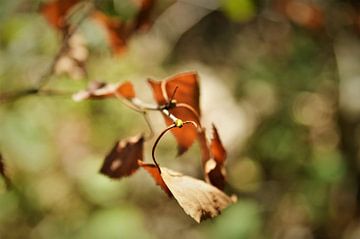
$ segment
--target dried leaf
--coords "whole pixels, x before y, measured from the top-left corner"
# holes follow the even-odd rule
[[[136,97],[135,92],[132,83],[128,82],[125,82],[118,86],[116,90],[118,94],[119,94],[125,98],[129,100],[130,100]]]
[[[112,178],[119,178],[133,174],[137,170],[139,166],[138,164],[138,160],[143,161],[143,150],[144,136],[137,136],[126,140],[122,140],[116,143],[114,147],[106,157],[102,166],[100,170],[101,173],[108,176]]]
[[[45,18],[51,26],[58,30],[62,32],[66,32],[67,31],[69,26],[66,22],[66,18],[69,10],[81,0],[55,0],[41,5],[40,11]]]
[[[187,214],[193,218],[198,223],[208,218],[213,218],[220,214],[223,209],[230,205],[233,201],[231,198],[218,189],[207,183],[201,180],[196,179],[182,174],[178,172],[165,168],[161,167],[161,176],[167,186],[179,204]]]
[[[173,196],[186,213],[199,223],[204,220],[209,218],[213,218],[220,214],[222,210],[235,201],[237,199],[228,196],[215,187],[205,182],[182,174],[164,167],[161,167],[161,174],[156,166],[152,164],[144,164],[143,162],[139,162],[140,166],[144,167],[154,179],[157,184],[170,196]]]
[[[155,0],[142,0],[139,7],[139,11],[136,17],[136,19],[134,25],[134,29],[139,30],[143,30],[143,29],[147,30],[151,24],[150,16],[155,4]]]
[[[208,161],[206,167],[205,166],[205,171],[211,184],[222,190],[224,189],[225,185],[225,181],[226,173],[224,165],[226,158],[226,151],[221,141],[217,130],[215,126],[213,124],[213,134],[210,145],[210,151],[212,156],[211,160]],[[211,167],[211,162],[214,165],[215,162],[215,166]],[[214,162],[211,161],[213,160]]]
[[[126,43],[127,39],[129,36],[129,29],[127,25],[125,23],[118,19],[110,17],[99,11],[95,11],[92,17],[96,21],[106,30],[107,37],[112,50],[115,54],[119,54],[123,53],[126,47]]]
[[[120,95],[129,100],[135,97],[135,92],[133,86],[130,82],[125,82],[121,84],[108,84],[100,82],[94,81],[92,82],[91,82],[87,90],[81,91],[73,95],[73,100],[75,101],[79,101],[87,99],[102,99],[112,97],[116,97],[116,95]]]
[[[120,19],[107,16],[107,15],[99,11],[95,11],[93,15],[93,19],[94,19],[103,26],[106,31],[108,40],[112,50],[116,54],[121,54],[125,51],[127,42],[132,35],[138,31],[143,30],[147,30],[151,24],[150,20],[150,16],[155,4],[155,0],[142,0],[139,7],[139,10],[133,22],[125,22]]]
[[[204,130],[198,133],[198,138],[200,147],[202,154],[202,163],[204,170],[205,176],[205,180],[215,186],[221,190],[223,190],[225,186],[226,176],[225,165],[226,155],[226,151],[221,142],[219,135],[215,126],[213,124],[213,133],[210,145],[208,145]]]
[[[141,162],[143,161],[138,161],[139,166],[140,166],[146,170],[153,178],[156,184],[160,186],[163,191],[170,197],[172,197],[172,194],[162,178],[158,169],[154,164],[148,164]]]
[[[184,73],[178,74],[167,79],[162,81],[157,81],[149,79],[148,81],[153,90],[153,94],[155,99],[159,105],[166,105],[172,96],[177,86],[178,87],[175,94],[174,98],[178,104],[186,104],[193,108],[198,116],[200,116],[199,95],[199,90],[198,77],[197,73],[193,72],[186,72]],[[171,131],[174,135],[177,141],[178,145],[178,155],[182,154],[192,145],[194,141],[197,137],[197,130],[193,127],[185,127],[180,129],[176,128]],[[180,107],[176,107],[169,110],[172,114],[184,121],[189,120],[199,122],[199,120],[197,116],[187,108]],[[164,116],[165,121],[168,126],[174,123],[168,117]]]

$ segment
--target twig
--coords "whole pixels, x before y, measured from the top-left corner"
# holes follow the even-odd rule
[[[0,97],[0,103],[8,102],[11,101],[15,101],[23,97],[47,92],[46,95],[52,95],[49,90],[44,92],[43,88],[47,85],[51,78],[54,73],[56,65],[61,57],[67,52],[69,45],[69,41],[70,39],[78,29],[84,20],[93,12],[94,6],[92,3],[88,3],[89,8],[83,16],[74,24],[73,24],[71,29],[67,32],[63,38],[62,43],[60,47],[46,71],[40,76],[36,87],[31,88],[18,91],[10,92],[3,93]]]
[[[195,127],[198,128],[198,125],[193,121],[186,121],[180,126],[176,125],[175,123],[169,126],[164,130],[162,131],[155,141],[155,142],[152,148],[152,158],[154,163],[158,169],[161,175],[161,170],[159,165],[156,160],[155,155],[155,150],[161,138],[170,130],[174,128],[180,128],[187,124],[191,124]]]

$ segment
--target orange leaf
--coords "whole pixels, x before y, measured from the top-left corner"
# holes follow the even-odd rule
[[[149,28],[150,24],[150,14],[153,9],[155,4],[155,0],[142,0],[139,7],[139,11],[136,16],[133,22],[125,22],[115,18],[110,17],[99,11],[94,11],[93,17],[96,21],[102,25],[106,31],[108,40],[112,50],[116,54],[122,54],[126,48],[127,42],[131,36],[139,30],[143,30]]]
[[[133,85],[129,82],[125,82],[121,84],[111,84],[101,83],[96,81],[92,81],[94,82],[91,82],[87,90],[81,91],[73,95],[73,100],[78,101],[84,100],[87,99],[102,99],[112,97],[116,97],[117,94],[120,95],[129,100],[135,97],[135,92],[133,88]]]
[[[143,161],[143,146],[144,140],[143,136],[137,136],[126,140],[122,140],[116,143],[114,147],[106,157],[102,166],[100,170],[101,173],[108,176],[112,178],[119,178],[133,174],[137,170],[139,166],[137,162],[139,160]]]
[[[125,98],[129,100],[135,98],[135,92],[132,83],[128,82],[125,82],[119,86],[116,91],[119,94]]]
[[[154,164],[148,164],[141,162],[143,161],[138,161],[139,166],[143,167],[153,178],[156,184],[160,186],[163,191],[170,197],[172,197],[172,194],[162,178],[158,169]]]
[[[178,105],[185,104],[193,108],[198,116],[200,116],[199,96],[199,92],[198,75],[194,72],[184,72],[186,73],[181,73],[162,81],[157,81],[149,79],[148,81],[153,90],[153,94],[155,99],[159,105],[166,105],[172,96],[177,86],[178,87],[174,96],[174,98]],[[177,128],[172,131],[177,141],[178,145],[178,155],[183,154],[193,143],[197,136],[197,130],[193,127],[185,127],[181,129]],[[192,112],[188,109],[183,107],[177,107],[169,109],[172,114],[184,121],[189,120],[199,122],[198,117]],[[165,121],[168,126],[174,123],[168,117],[164,116]]]
[[[201,180],[196,179],[182,174],[178,172],[165,168],[161,167],[161,176],[162,178],[174,197],[185,212],[187,214],[193,218],[198,223],[204,220],[209,218],[213,218],[220,214],[222,210],[228,206],[233,203],[233,199],[231,198],[215,187]]]
[[[69,10],[81,0],[56,0],[43,4],[40,9],[40,10],[42,14],[46,19],[51,26],[58,30],[63,31],[61,32],[67,31],[68,26],[66,22],[66,17],[68,13]]]
[[[100,24],[101,24],[106,31],[107,37],[112,50],[113,50],[115,54],[119,54],[123,53],[126,47],[126,42],[129,35],[128,26],[127,28],[126,24],[118,19],[110,17],[99,11],[95,11],[92,16],[94,20],[95,20]]]
[[[148,28],[151,24],[150,20],[150,16],[155,4],[155,0],[142,0],[140,6],[139,11],[136,18],[134,26],[134,29],[138,30],[139,29],[144,29]]]
[[[215,187],[205,182],[182,174],[167,168],[161,167],[161,174],[155,164],[146,164],[140,161],[139,160],[139,165],[143,167],[153,177],[155,181],[169,196],[173,196],[186,213],[194,219],[198,223],[206,219],[215,217],[221,213],[221,211],[235,201],[237,199],[228,196]]]
[[[204,170],[205,176],[206,181],[210,183],[215,186],[221,190],[223,190],[225,186],[225,181],[226,173],[224,165],[226,158],[226,151],[223,146],[216,128],[213,124],[213,133],[211,141],[209,146],[205,135],[205,131],[203,130],[198,134],[198,138],[200,147],[202,154],[202,162]]]

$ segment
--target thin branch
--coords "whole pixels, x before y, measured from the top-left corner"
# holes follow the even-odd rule
[[[175,123],[169,126],[164,130],[162,131],[155,141],[155,142],[152,148],[152,158],[154,163],[158,169],[161,175],[161,170],[159,165],[156,160],[155,155],[155,150],[161,138],[170,130],[174,128],[180,128],[187,124],[191,124],[198,129],[198,125],[193,121],[186,121],[180,126],[176,125]]]
[[[38,84],[38,89],[42,89],[50,80],[52,75],[54,74],[55,68],[57,63],[64,54],[68,51],[70,38],[73,36],[85,19],[87,19],[89,15],[93,12],[94,8],[94,4],[90,3],[88,4],[89,8],[81,18],[75,24],[74,23],[70,29],[65,35],[63,39],[62,44],[60,48],[54,58],[49,67],[40,78]],[[79,11],[80,9],[81,8],[76,9]]]
[[[146,141],[147,140],[151,139],[154,135],[154,131],[149,117],[147,112],[145,110],[143,113],[143,117],[148,127],[150,132],[149,135],[145,136]]]
[[[161,175],[161,171],[160,167],[155,158],[155,150],[157,146],[157,145],[162,137],[163,137],[166,132],[176,127],[178,127],[174,124],[171,125],[161,132],[160,134],[155,141],[155,142],[152,148],[152,158],[154,163],[158,169]]]
[[[70,39],[78,29],[85,19],[94,11],[94,6],[92,2],[87,3],[88,8],[82,17],[74,24],[72,26],[68,32],[67,32],[63,38],[62,43],[60,47],[49,66],[45,71],[39,78],[37,82],[37,86],[27,89],[11,92],[7,92],[0,95],[0,103],[10,102],[11,101],[15,101],[23,97],[34,95],[38,95],[40,93],[44,93],[49,96],[54,94],[57,95],[56,91],[49,90],[45,91],[43,89],[49,82],[51,80],[51,76],[54,74],[56,65],[62,56],[67,52],[69,45],[69,41]],[[82,8],[78,8],[77,11],[78,11]]]

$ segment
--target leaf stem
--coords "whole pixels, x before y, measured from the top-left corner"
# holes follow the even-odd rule
[[[174,123],[166,128],[166,129],[162,131],[155,141],[155,142],[152,148],[152,158],[154,163],[158,169],[160,174],[161,174],[161,170],[159,165],[156,160],[155,155],[155,150],[161,138],[170,130],[174,128],[181,128],[182,126],[180,127],[178,126]],[[195,121],[184,121],[182,125],[191,124],[198,129],[199,128]]]

